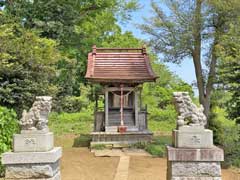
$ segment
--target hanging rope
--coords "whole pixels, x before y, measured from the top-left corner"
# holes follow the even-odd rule
[[[130,94],[138,88],[138,87],[133,88],[135,89],[130,90],[127,94],[123,94],[123,96],[126,96]],[[117,96],[122,96],[116,93],[114,92],[116,91],[110,91],[111,93]]]

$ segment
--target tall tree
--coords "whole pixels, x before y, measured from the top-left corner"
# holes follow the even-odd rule
[[[229,118],[234,119],[235,119],[238,124],[240,124],[240,59],[240,17],[235,23],[231,23],[230,27],[230,31],[221,38],[221,42],[218,47],[219,51],[219,57],[220,61],[217,70],[219,77],[218,81],[220,85],[223,85],[223,89],[228,91],[231,95],[231,99],[227,101],[227,109]]]
[[[68,59],[62,59],[57,65],[59,74],[57,82],[61,87],[62,91],[60,94],[79,96],[81,94],[80,89],[80,84],[85,83],[84,74],[85,76],[87,53],[90,51],[93,44],[101,47],[101,43],[113,33],[120,30],[117,24],[118,19],[127,20],[131,12],[137,8],[137,1],[135,0],[126,1],[122,0],[67,0],[69,1],[61,0],[16,0],[12,1],[8,0],[0,0],[6,12],[14,16],[18,17],[25,28],[39,30],[40,37],[55,39],[59,44],[58,48]]]
[[[40,38],[37,34],[22,27],[19,23],[15,21],[14,17],[6,15],[0,10],[0,105],[15,109],[19,116],[24,108],[29,108],[34,100],[35,95],[42,95],[46,94],[54,96],[57,91],[57,87],[51,83],[52,80],[55,76],[55,70],[54,65],[60,56],[60,55],[56,47],[57,45],[55,41],[44,38]]]
[[[216,68],[218,57],[216,46],[218,46],[220,37],[228,31],[228,22],[236,18],[236,8],[233,7],[240,4],[235,0],[226,1],[228,0],[221,1],[215,0],[210,0],[206,1],[202,0],[185,0],[181,1],[173,0],[167,0],[164,6],[160,6],[156,3],[152,2],[152,6],[155,16],[148,20],[146,20],[146,23],[140,26],[143,31],[151,36],[150,44],[155,51],[164,55],[164,60],[169,62],[180,63],[184,60],[193,60],[199,95],[199,101],[204,107],[204,112],[207,117],[209,116],[210,106],[210,99],[216,76]]]

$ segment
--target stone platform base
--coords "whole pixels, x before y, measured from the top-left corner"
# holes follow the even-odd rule
[[[54,140],[53,133],[51,132],[41,133],[37,132],[32,133],[30,132],[24,131],[24,133],[19,134],[15,134],[13,138],[13,148],[14,152],[39,152],[48,151],[52,149],[53,149],[54,144]]]
[[[220,177],[174,177],[170,180],[222,180],[222,178]]]
[[[168,156],[167,157],[168,161],[167,174],[167,180],[221,180],[221,167],[220,162],[224,160],[223,150],[214,146],[213,148],[205,149],[193,149],[175,148],[168,146],[167,149]]]
[[[8,152],[3,154],[2,157],[2,164],[4,164],[6,168],[5,179],[11,180],[60,180],[60,162],[59,162],[62,155],[62,150],[60,147],[56,147],[50,151],[44,152]]]
[[[53,177],[47,178],[49,177],[41,178],[19,178],[21,179],[17,178],[6,178],[3,180],[61,180],[61,175],[59,170]]]
[[[92,138],[91,146],[98,144],[115,145],[127,145],[134,144],[140,142],[150,142],[152,139],[153,134],[149,131],[139,131],[135,132],[127,132],[123,133],[113,132],[91,132]]]

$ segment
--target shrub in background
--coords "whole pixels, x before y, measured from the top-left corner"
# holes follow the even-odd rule
[[[90,134],[80,134],[80,136],[74,139],[73,147],[89,147],[90,145],[90,143],[92,139]]]
[[[151,154],[151,155],[159,157],[166,157],[166,145],[170,145],[172,142],[172,137],[170,136],[157,136],[155,137],[154,137],[152,142],[150,144],[146,145],[145,150]]]
[[[233,121],[226,118],[227,114],[224,109],[218,108],[220,107],[215,107],[212,111],[210,124],[209,128],[213,130],[214,138],[214,143],[224,149],[225,162],[224,160],[223,165],[225,167],[233,166],[240,167],[240,126]]]
[[[168,105],[163,109],[154,107],[150,108],[149,109],[148,114],[149,112],[149,120],[160,121],[175,122],[177,117],[177,113],[173,105],[170,104]]]
[[[4,170],[3,166],[1,164],[1,154],[5,152],[10,150],[12,146],[13,136],[13,134],[17,132],[19,129],[17,118],[15,111],[0,106],[0,176],[3,176]]]
[[[80,97],[74,96],[67,96],[63,98],[58,106],[60,107],[59,111],[63,112],[72,113],[78,112],[82,110],[83,108],[87,107],[87,106],[89,103],[89,101],[87,97],[83,96],[78,96]]]
[[[79,96],[70,95],[66,95],[62,94],[55,99],[54,99],[53,103],[53,107],[52,111],[59,112],[74,113],[79,112],[90,107],[89,105],[94,101],[90,99],[93,89],[89,86],[81,84],[79,88],[80,93],[81,92]]]

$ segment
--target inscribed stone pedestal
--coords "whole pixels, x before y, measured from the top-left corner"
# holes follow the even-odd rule
[[[14,152],[35,152],[48,151],[52,149],[53,149],[54,143],[54,139],[53,134],[52,132],[42,133],[37,133],[33,132],[35,133],[29,133],[15,134],[13,138],[14,139],[13,144],[13,148]]]
[[[173,130],[173,146],[179,148],[209,148],[213,147],[213,135],[212,131],[208,129],[204,129],[204,128],[200,126],[201,127],[187,127],[181,128],[178,130]]]

